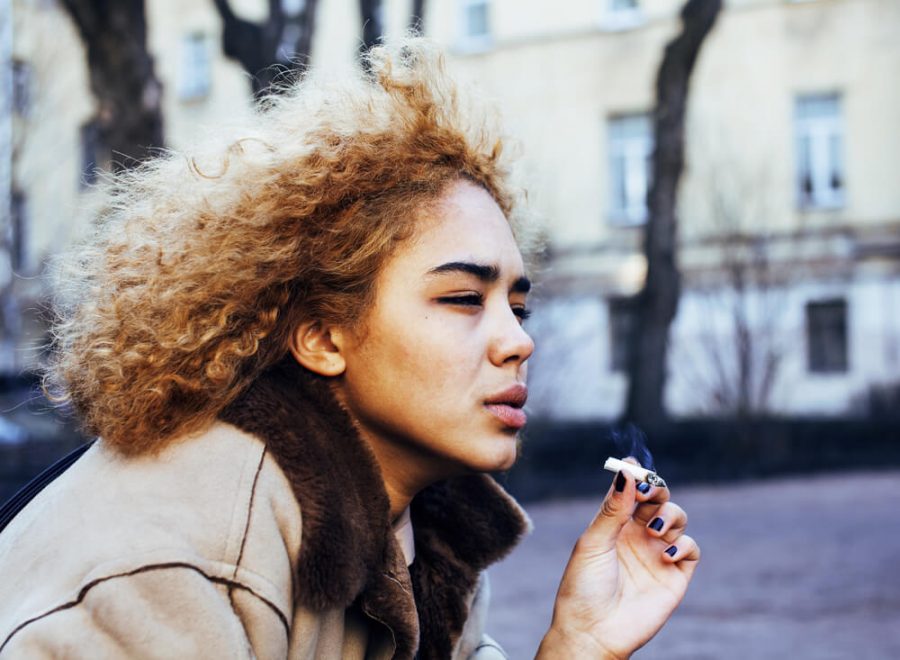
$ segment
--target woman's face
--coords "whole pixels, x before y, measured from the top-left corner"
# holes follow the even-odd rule
[[[378,277],[375,303],[366,315],[363,332],[346,338],[341,349],[347,366],[344,373],[335,383],[338,395],[378,454],[439,479],[460,472],[501,470],[511,467],[517,455],[517,432],[524,423],[526,363],[533,351],[534,343],[522,327],[529,283],[525,277],[523,261],[505,217],[493,198],[482,188],[466,181],[453,184],[414,238],[403,244]]]

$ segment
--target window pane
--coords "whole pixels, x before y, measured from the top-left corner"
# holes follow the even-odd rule
[[[839,135],[831,135],[829,139],[829,155],[831,170],[829,182],[830,188],[834,191],[840,191],[843,186],[843,176],[842,172],[843,168],[841,148],[841,141]]]
[[[281,6],[284,13],[289,16],[298,16],[305,8],[306,4],[305,0],[281,0]]]
[[[208,94],[210,82],[210,67],[209,54],[205,35],[198,33],[185,36],[182,45],[182,63],[180,93],[181,99],[188,100],[204,97]]]
[[[97,182],[98,176],[98,153],[100,146],[100,139],[99,126],[94,120],[83,124],[80,130],[82,170],[80,180],[80,186],[82,189]]]
[[[621,11],[626,11],[633,10],[637,8],[637,0],[610,0],[610,8],[612,12]]]
[[[488,13],[488,9],[487,2],[470,2],[466,9],[466,31],[468,36],[472,37],[483,36],[489,34]]]
[[[807,324],[808,366],[810,373],[839,373],[846,372],[848,368],[847,315],[847,307],[845,299],[809,303],[806,308]]]
[[[837,117],[839,110],[839,95],[832,93],[826,94],[806,95],[799,97],[797,101],[796,114],[798,119],[831,119]]]
[[[652,128],[649,114],[635,114],[610,118],[608,124],[610,176],[610,211],[613,217],[634,222],[643,221],[646,217],[646,198],[650,181],[652,145]]]
[[[31,66],[25,62],[18,60],[14,60],[12,66],[12,105],[15,112],[21,116],[26,116],[30,105],[31,81]]]
[[[615,298],[609,300],[608,307],[609,315],[610,349],[610,370],[616,372],[621,372],[627,369],[630,341],[633,328],[633,310],[630,300],[626,298]]]
[[[843,168],[843,144],[840,99],[838,94],[818,94],[798,97],[795,104],[796,156],[798,199],[801,206],[814,206],[835,207],[842,203],[845,180]]]
[[[11,198],[11,220],[8,230],[8,242],[10,254],[11,265],[14,270],[21,273],[27,270],[27,263],[25,231],[28,226],[28,211],[27,200],[23,192],[19,190],[13,190]]]

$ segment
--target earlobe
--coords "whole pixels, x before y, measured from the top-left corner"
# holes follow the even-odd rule
[[[290,351],[298,363],[315,373],[325,376],[339,376],[346,370],[346,362],[340,348],[340,333],[334,329],[325,327],[318,321],[303,321],[294,331],[291,338]]]

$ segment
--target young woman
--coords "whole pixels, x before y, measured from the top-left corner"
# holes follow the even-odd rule
[[[0,657],[504,658],[483,630],[487,592],[483,569],[507,553],[529,526],[521,508],[485,473],[511,468],[517,456],[517,434],[525,422],[526,364],[535,346],[523,327],[530,284],[519,245],[526,243],[518,203],[501,156],[501,141],[461,103],[432,46],[412,39],[394,50],[374,50],[370,77],[331,85],[309,80],[268,105],[251,126],[199,148],[193,159],[170,155],[111,183],[93,237],[71,254],[62,276],[55,350],[48,381],[99,440],[13,520],[0,537]],[[623,658],[647,641],[664,623],[684,594],[700,552],[684,531],[687,517],[662,488],[638,489],[632,477],[621,472],[571,556],[539,655],[548,658]]]

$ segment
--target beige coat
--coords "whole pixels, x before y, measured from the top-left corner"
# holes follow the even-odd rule
[[[207,432],[174,442],[158,455],[124,459],[99,442],[36,498],[0,536],[0,658],[259,658],[350,659],[404,657],[499,658],[503,653],[483,632],[487,592],[482,570],[505,553],[527,528],[527,521],[513,501],[490,478],[479,475],[450,480],[423,491],[410,508],[411,525],[390,526],[386,496],[373,457],[323,385],[287,362],[265,376]]]

